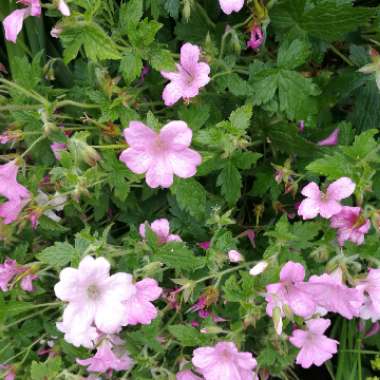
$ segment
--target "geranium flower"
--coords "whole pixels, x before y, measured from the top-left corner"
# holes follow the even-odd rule
[[[228,15],[232,13],[233,12],[238,12],[243,8],[244,4],[244,0],[219,0],[220,6],[223,12]]]
[[[136,121],[132,121],[127,129],[124,130],[124,136],[130,147],[122,152],[120,158],[131,171],[138,174],[146,173],[146,181],[149,187],[156,188],[160,186],[164,188],[170,187],[173,183],[173,176],[176,175],[181,178],[188,178],[195,175],[197,166],[201,163],[202,159],[199,153],[189,148],[192,138],[192,131],[184,121],[173,121],[167,124],[157,133],[141,122]]]
[[[374,269],[370,268],[368,272],[366,279],[360,281],[356,288],[365,295],[364,302],[360,310],[360,318],[367,320],[370,319],[374,322],[380,320],[380,269]]]
[[[296,363],[301,365],[304,368],[308,368],[312,365],[322,366],[321,365],[332,357],[337,351],[338,341],[331,339],[324,335],[324,333],[330,325],[330,320],[321,318],[307,321],[306,324],[307,329],[305,330],[298,329],[293,331],[292,336],[288,339],[293,345],[301,349],[297,356]]]
[[[263,32],[260,26],[256,25],[254,25],[251,30],[251,33],[249,41],[247,43],[247,47],[252,49],[255,50],[259,48],[262,44],[264,40],[264,37]]]
[[[176,380],[202,380],[204,379],[200,377],[195,375],[191,370],[185,370],[178,372],[176,375]]]
[[[257,363],[250,352],[239,352],[234,343],[230,342],[219,342],[213,347],[201,347],[194,350],[192,362],[198,372],[204,376],[205,380],[252,380],[257,379],[254,369],[256,368]]]
[[[204,62],[199,62],[201,52],[198,46],[187,43],[181,47],[180,56],[180,62],[177,66],[177,71],[171,72],[161,71],[161,75],[165,78],[171,81],[164,89],[162,96],[166,106],[171,106],[182,98],[186,101],[198,95],[200,88],[208,84],[210,80],[209,74],[210,72],[210,66]]]
[[[231,263],[237,263],[243,261],[244,259],[240,252],[239,252],[235,250],[229,250],[228,253],[228,258]]]
[[[135,292],[135,288],[132,284],[132,275],[125,273],[116,273],[110,277],[110,264],[106,259],[102,257],[95,259],[87,255],[80,263],[78,269],[70,268],[63,269],[60,274],[60,280],[54,287],[55,293],[58,298],[68,303],[63,314],[63,321],[57,324],[58,329],[65,333],[65,339],[69,342],[75,345],[83,345],[87,347],[92,347],[92,342],[96,335],[96,328],[105,333],[114,333],[118,331],[122,325],[123,318],[125,318],[125,306],[123,302],[128,300]]]
[[[0,289],[4,292],[8,291],[8,288],[9,284],[16,275],[22,273],[23,270],[19,267],[16,261],[11,259],[7,258],[2,265],[1,263],[0,266]]]
[[[168,220],[163,218],[162,219],[158,219],[154,221],[149,225],[150,229],[154,232],[158,239],[159,244],[163,244],[172,241],[182,241],[182,240],[179,235],[174,234],[170,234],[170,225]],[[145,227],[145,223],[141,224],[140,223],[139,230],[140,236],[145,239],[146,235]]]
[[[150,278],[146,278],[133,285],[134,290],[128,299],[123,302],[124,307],[122,324],[124,325],[149,324],[157,317],[158,312],[156,308],[151,302],[159,298],[162,292],[162,288],[160,288],[155,280]]]
[[[352,195],[356,186],[349,177],[342,177],[329,185],[327,189],[326,193],[321,192],[318,186],[314,181],[310,183],[302,189],[301,194],[308,198],[302,201],[298,209],[298,215],[302,216],[304,220],[314,218],[319,214],[324,218],[328,219],[337,214],[341,211],[343,206],[338,202]]]
[[[337,236],[338,234],[338,241],[341,246],[343,246],[345,241],[350,241],[358,245],[363,244],[365,235],[370,230],[371,224],[369,220],[364,218],[361,214],[362,209],[359,207],[354,207],[344,206],[339,213],[335,215],[331,218],[331,222],[330,227],[338,229]]]
[[[340,129],[338,128],[336,128],[328,137],[318,142],[318,145],[323,146],[334,146],[338,144],[338,140]]]

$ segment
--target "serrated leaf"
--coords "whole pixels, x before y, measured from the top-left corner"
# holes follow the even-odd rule
[[[175,196],[178,204],[180,208],[188,212],[192,216],[200,220],[201,220],[205,217],[206,209],[206,201],[207,195],[206,191],[202,185],[197,181],[193,177],[188,179],[176,179],[173,185],[170,189]]]
[[[379,147],[378,142],[373,138],[380,131],[372,129],[362,133],[358,136],[356,136],[352,145],[353,146],[342,146],[341,151],[348,156],[357,161],[362,160],[370,161],[371,160],[379,161],[379,155],[378,157]]]
[[[198,330],[190,326],[182,325],[173,325],[168,327],[169,331],[179,342],[183,347],[196,347],[200,346],[206,342],[205,336],[201,334]]]
[[[161,49],[156,51],[151,55],[150,62],[153,68],[158,71],[175,71],[176,67],[175,62],[171,53],[169,50]]]
[[[336,154],[330,156],[326,156],[320,159],[314,161],[307,166],[306,169],[311,172],[319,175],[326,176],[328,179],[333,180],[345,176],[351,177],[353,173],[352,172],[352,168],[350,164],[345,156],[339,153],[334,153]]]
[[[59,356],[52,358],[50,358],[44,362],[39,362],[33,361],[31,367],[31,380],[52,380],[56,378],[60,371],[62,362],[61,363],[61,358]]]
[[[52,246],[47,248],[37,254],[36,258],[43,263],[55,267],[63,267],[70,263],[72,259],[73,259],[79,255],[79,253],[73,246],[66,242],[57,242]]]
[[[239,171],[233,163],[232,161],[228,161],[220,173],[217,179],[217,185],[221,187],[221,191],[230,207],[232,206],[239,200],[241,193],[242,179]]]
[[[238,152],[233,155],[232,159],[236,167],[240,169],[245,170],[250,169],[257,161],[259,159],[262,157],[262,154],[255,152]]]
[[[155,252],[153,256],[153,260],[161,262],[167,266],[174,269],[179,270],[184,270],[193,271],[197,269],[201,268],[205,265],[206,261],[204,257],[195,256],[195,254],[182,243],[178,242],[171,242],[163,245]]]
[[[245,130],[249,127],[252,114],[253,108],[251,104],[247,104],[232,112],[229,119],[230,119],[232,127],[237,129],[240,130]]]
[[[310,45],[307,40],[303,39],[286,39],[281,45],[278,51],[277,61],[277,65],[283,68],[288,69],[294,69],[305,63],[311,53]]]
[[[119,70],[127,84],[131,83],[134,80],[140,76],[143,67],[143,63],[141,58],[134,52],[126,52],[122,58],[120,64]]]

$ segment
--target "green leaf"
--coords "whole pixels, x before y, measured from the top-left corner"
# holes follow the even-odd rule
[[[59,373],[61,369],[61,359],[58,355],[57,357],[51,358],[44,362],[39,362],[33,361],[31,367],[31,380],[52,380],[56,378]]]
[[[250,169],[257,161],[259,159],[262,157],[262,154],[255,152],[238,152],[233,155],[232,159],[236,167],[240,169],[245,170]]]
[[[192,130],[194,131],[198,130],[206,123],[210,116],[210,106],[206,105],[193,105],[189,104],[191,105],[182,108],[178,111],[181,120],[185,121]]]
[[[141,58],[134,52],[126,52],[122,58],[120,64],[119,70],[127,84],[131,83],[134,80],[140,76],[143,67],[143,63]]]
[[[79,253],[73,246],[66,242],[56,242],[54,245],[45,249],[41,252],[37,254],[36,258],[43,263],[55,267],[63,267],[70,263],[73,259],[79,255]]]
[[[204,219],[206,212],[206,203],[207,193],[203,186],[197,181],[193,178],[185,179],[179,179],[177,177],[173,185],[170,189],[175,196],[178,204],[180,208],[188,212],[192,216],[200,220]]]
[[[286,39],[281,45],[278,51],[277,61],[277,65],[283,68],[288,69],[294,69],[300,66],[306,62],[311,53],[310,44],[308,41],[299,39]]]
[[[242,131],[246,130],[249,126],[252,115],[253,108],[251,104],[247,104],[232,112],[229,119],[230,119],[232,127]]]
[[[217,179],[217,185],[221,187],[221,191],[230,207],[233,206],[239,199],[241,194],[242,180],[241,175],[239,171],[233,163],[232,161],[228,161],[222,170]]]
[[[371,161],[369,160],[379,161],[379,146],[378,142],[373,137],[380,132],[377,130],[373,129],[362,133],[358,136],[356,136],[354,142],[352,146],[343,146],[340,148],[342,152],[353,159],[357,161],[362,160]]]
[[[176,65],[175,67],[175,62],[170,51],[165,49],[161,49],[156,51],[151,55],[150,62],[153,68],[158,71],[175,71]]]
[[[100,26],[94,23],[78,23],[64,28],[63,32],[61,33],[60,38],[64,46],[64,61],[66,64],[76,58],[82,46],[85,53],[89,59],[94,61],[110,59],[113,60],[117,60],[121,59],[121,56],[116,45]]]
[[[173,325],[168,327],[169,331],[179,342],[183,347],[195,347],[200,346],[207,342],[207,338],[203,335],[196,329],[192,327],[184,325]]]
[[[122,32],[122,33],[126,33],[136,27],[139,22],[143,16],[143,0],[131,0],[127,3],[122,4],[120,11],[119,22],[119,26]]]
[[[176,19],[177,19],[179,15],[180,5],[180,0],[165,0],[164,9],[168,12],[170,16]]]
[[[328,179],[333,180],[345,176],[351,177],[353,173],[352,172],[352,168],[346,157],[340,153],[336,153],[330,156],[326,156],[320,159],[314,161],[307,166],[306,169],[311,172],[319,175],[326,176]]]
[[[184,270],[193,271],[200,268],[204,267],[206,261],[204,257],[200,257],[196,256],[193,252],[186,247],[184,243],[176,242],[170,242],[163,245],[156,251],[152,257],[153,261],[159,261],[171,268],[178,270]]]

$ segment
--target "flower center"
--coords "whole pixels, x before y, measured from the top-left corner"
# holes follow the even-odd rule
[[[88,297],[92,300],[98,299],[100,295],[100,291],[99,288],[95,285],[90,285],[87,289],[87,293]]]

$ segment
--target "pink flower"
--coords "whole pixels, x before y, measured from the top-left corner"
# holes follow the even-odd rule
[[[303,133],[305,128],[305,124],[304,120],[300,120],[299,122],[299,126],[298,127],[300,132]]]
[[[257,363],[250,352],[239,352],[234,343],[230,342],[219,342],[213,347],[202,347],[194,350],[192,362],[198,372],[204,376],[205,380],[255,380],[257,377],[254,371]]]
[[[333,354],[337,352],[338,341],[331,339],[324,335],[324,333],[330,325],[330,320],[321,318],[310,320],[306,322],[307,330],[299,330],[301,329],[294,330],[292,335],[289,339],[293,345],[301,349],[297,356],[296,363],[301,365],[304,368],[308,368],[313,365],[321,366],[326,361],[332,358]]]
[[[105,258],[101,257],[95,259],[87,255],[80,263],[78,269],[70,268],[63,269],[60,274],[60,280],[54,287],[55,293],[58,298],[64,301],[68,302],[63,314],[63,321],[57,324],[58,329],[65,333],[65,338],[68,342],[77,346],[82,345],[86,347],[92,347],[93,341],[97,336],[96,328],[105,333],[114,333],[119,330],[125,317],[125,308],[124,301],[126,301],[137,291],[132,283],[132,275],[125,273],[116,273],[110,277],[110,264]]]
[[[237,263],[243,261],[244,259],[240,252],[239,252],[235,250],[230,250],[228,253],[228,257],[230,262],[233,263]]]
[[[106,341],[99,346],[96,353],[92,358],[84,359],[85,360],[78,359],[75,361],[79,364],[83,366],[87,366],[87,370],[91,372],[97,372],[104,373],[110,370],[121,371],[126,371],[133,366],[133,362],[129,355],[125,352],[120,355],[118,355],[112,350],[112,346],[110,342]]]
[[[14,277],[18,274],[19,274],[23,271],[18,265],[16,261],[11,259],[7,258],[3,264],[0,264],[0,289],[4,292],[8,291],[9,282],[11,282]]]
[[[298,209],[298,215],[302,216],[304,220],[314,218],[319,214],[324,218],[328,219],[337,214],[341,211],[343,206],[338,202],[352,195],[356,186],[349,177],[342,177],[335,181],[328,186],[326,193],[320,192],[318,185],[313,181],[303,188],[301,194],[308,197],[302,201]]]
[[[21,30],[25,19],[30,16],[41,16],[41,6],[39,0],[20,0],[18,2],[26,6],[25,8],[15,10],[10,14],[3,20],[3,24],[5,33],[5,39],[14,43],[16,43],[17,37]]]
[[[343,206],[340,212],[332,217],[331,220],[330,227],[338,229],[338,239],[339,245],[343,246],[344,242],[348,240],[358,245],[363,244],[364,240],[364,236],[369,230],[371,226],[370,221],[361,216],[361,211],[362,211],[360,207],[355,207]]]
[[[331,274],[323,274],[320,276],[314,276],[310,277],[309,281],[303,285],[303,290],[312,297],[319,307],[329,312],[338,313],[347,319],[351,319],[359,315],[360,308],[363,303],[363,296],[359,290],[354,288],[350,288],[345,285],[342,280],[342,272],[338,270]]]
[[[168,220],[163,218],[161,219],[155,220],[155,221],[151,223],[150,228],[155,234],[157,236],[159,244],[163,244],[172,241],[182,241],[182,240],[179,235],[174,234],[170,234],[170,225]],[[145,224],[140,224],[139,229],[140,236],[145,239],[146,235],[145,226]]]
[[[160,288],[155,280],[150,278],[146,278],[133,285],[134,291],[127,300],[123,301],[124,307],[123,325],[135,325],[140,323],[146,325],[151,323],[157,316],[158,312],[154,305],[150,302],[157,300],[160,296],[162,292],[162,288]]]
[[[32,282],[37,279],[38,279],[38,275],[34,274],[31,273],[22,278],[21,283],[21,288],[25,291],[30,292],[34,291],[34,287]]]
[[[16,378],[16,371],[14,367],[10,365],[0,365],[0,368],[4,370],[3,377],[4,380],[15,380]]]
[[[360,310],[360,318],[367,320],[370,319],[374,322],[380,320],[380,269],[374,269],[370,268],[368,272],[366,279],[360,282],[356,288],[363,293],[364,297],[364,303]]]
[[[52,29],[51,28],[50,35],[54,38],[59,38],[59,37],[63,30],[57,23]],[[64,145],[66,144],[54,143],[51,145],[51,149],[52,149],[54,154],[55,154],[54,150],[53,145]],[[56,159],[59,160],[61,159],[56,156],[58,155],[55,155]]]
[[[58,3],[58,9],[64,17],[65,16],[70,16],[71,13],[69,8],[67,4],[64,0],[59,0]]]
[[[120,158],[131,171],[138,174],[146,173],[146,182],[150,188],[156,188],[160,186],[164,188],[169,188],[173,182],[173,176],[176,175],[181,178],[189,178],[195,175],[197,166],[201,163],[202,159],[199,153],[189,148],[192,137],[192,131],[184,121],[173,121],[167,124],[157,133],[140,122],[132,121],[124,132],[125,138],[130,147],[122,152]]]
[[[66,150],[67,147],[66,144],[62,143],[59,143],[55,142],[51,144],[50,147],[54,155],[57,160],[61,160],[61,152]]]
[[[176,376],[176,380],[203,380],[201,377],[197,376],[190,370],[184,370],[182,371],[177,373]]]
[[[208,250],[210,247],[211,242],[209,241],[204,241],[206,242],[202,242],[198,243],[198,246],[203,249],[206,250]]]
[[[243,8],[244,4],[244,0],[219,0],[220,6],[223,12],[228,15],[232,13],[233,12],[238,12]]]
[[[210,71],[210,67],[207,63],[199,62],[201,52],[199,47],[186,42],[181,48],[180,55],[180,62],[177,66],[177,71],[171,72],[161,71],[161,75],[165,78],[171,81],[164,89],[162,96],[166,106],[171,106],[177,102],[181,97],[186,101],[198,95],[200,88],[205,86],[209,83],[210,79],[209,75]]]
[[[310,295],[304,291],[304,281],[305,273],[304,268],[301,264],[290,261],[284,265],[280,273],[280,283],[268,284],[266,288],[267,292],[266,298],[267,304],[266,311],[269,316],[273,317],[274,315],[275,309],[279,309],[282,317],[285,316],[285,307],[288,306],[293,313],[304,318],[307,318],[312,316],[316,309],[316,303]],[[275,323],[277,334],[280,334],[282,329],[282,323],[279,321]]]
[[[250,39],[247,43],[247,47],[255,50],[259,48],[262,44],[264,40],[264,36],[261,27],[255,24],[251,30],[251,34]]]
[[[318,145],[323,146],[334,146],[338,144],[338,139],[340,130],[338,129],[340,128],[336,128],[328,137],[318,142]]]

